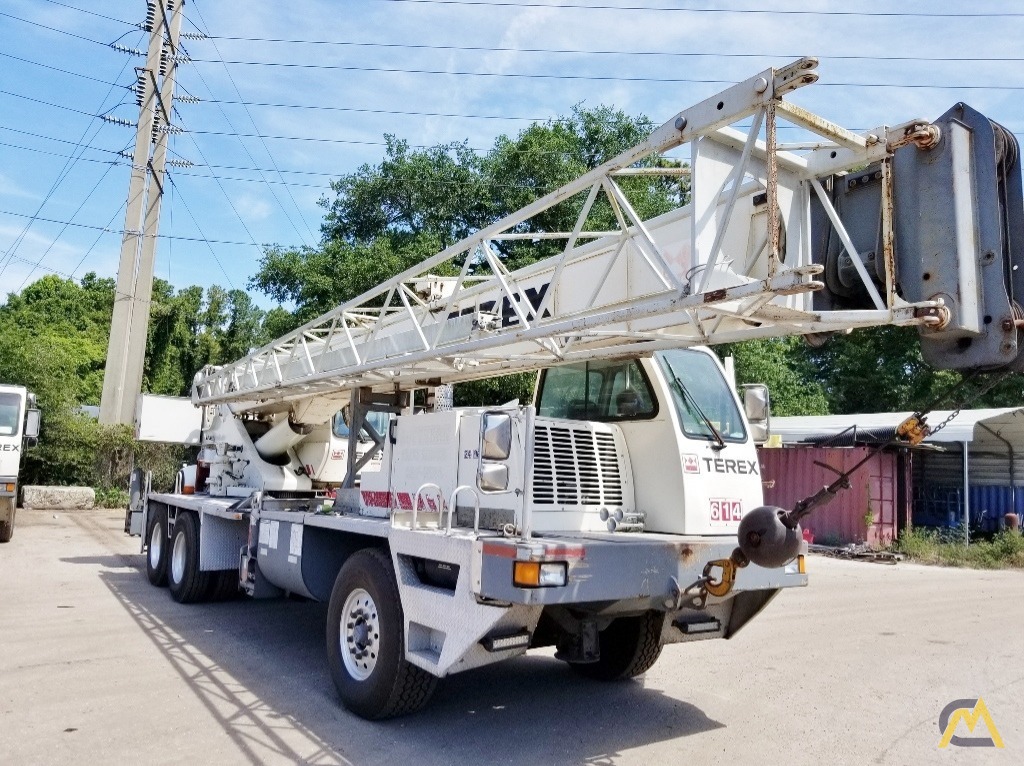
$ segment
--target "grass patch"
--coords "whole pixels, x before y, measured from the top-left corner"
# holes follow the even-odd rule
[[[99,508],[127,508],[129,500],[129,494],[127,490],[119,487],[113,487],[111,488],[95,488],[95,505]]]
[[[944,530],[915,529],[903,532],[893,545],[892,550],[920,563],[984,569],[1015,568],[1024,568],[1024,536],[1018,531],[1007,530],[998,533],[990,540],[980,540],[964,546],[962,529]]]

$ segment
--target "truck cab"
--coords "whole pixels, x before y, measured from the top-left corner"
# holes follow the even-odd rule
[[[716,356],[706,348],[660,350],[649,356],[632,359],[605,359],[551,368],[540,374],[536,396],[538,420],[554,418],[607,424],[628,458],[632,507],[622,510],[625,516],[633,515],[632,530],[639,531],[694,535],[734,535],[744,512],[764,504],[754,439],[735,394]],[[622,527],[622,519],[613,518],[607,527],[610,532]],[[555,494],[563,494],[565,477],[559,475]],[[553,450],[556,471],[561,450]]]
[[[13,533],[19,486],[19,476],[24,446],[39,435],[39,411],[35,407],[35,397],[22,386],[0,385],[0,543],[10,541]]]

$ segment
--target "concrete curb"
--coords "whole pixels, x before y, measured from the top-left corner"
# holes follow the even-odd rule
[[[23,507],[27,509],[66,510],[88,510],[95,507],[95,493],[93,489],[88,487],[31,486],[23,486]]]

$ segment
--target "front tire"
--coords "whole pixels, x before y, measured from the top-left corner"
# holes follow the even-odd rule
[[[14,518],[15,510],[11,509],[11,517],[8,521],[0,522],[0,543],[6,543],[12,540],[14,528]]]
[[[169,552],[171,544],[167,534],[168,512],[164,509],[151,512],[148,522],[147,537],[148,542],[146,564],[147,576],[151,584],[157,587],[167,586],[167,576]]]
[[[437,684],[437,678],[408,662],[404,656],[404,618],[391,560],[387,553],[377,549],[363,549],[353,554],[341,568],[332,591],[327,618],[326,641],[329,668],[343,705],[361,718],[377,720],[416,712],[428,702]]]
[[[205,600],[209,592],[210,573],[200,571],[199,542],[199,522],[197,516],[190,512],[179,512],[174,527],[167,570],[169,589],[174,600],[180,603],[193,603]]]
[[[627,679],[640,675],[650,669],[658,659],[662,650],[661,636],[664,614],[652,611],[637,617],[624,617],[616,619],[604,630],[599,633],[600,659],[594,663],[569,663],[573,670],[581,675],[597,680],[612,681]]]

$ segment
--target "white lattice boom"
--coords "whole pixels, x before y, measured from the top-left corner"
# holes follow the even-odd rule
[[[814,333],[883,324],[917,324],[934,321],[928,314],[934,303],[908,304],[899,298],[890,275],[882,294],[872,282],[859,258],[852,259],[876,308],[856,311],[812,311],[811,299],[821,268],[810,260],[810,200],[817,194],[841,237],[844,228],[817,179],[890,157],[919,120],[857,134],[782,100],[785,94],[817,81],[816,60],[804,58],[780,69],[769,69],[674,116],[640,144],[572,182],[231,365],[205,369],[196,376],[192,399],[196,404],[229,403],[237,410],[280,409],[296,399],[329,398],[359,386],[384,390],[462,381],[591,358],[637,354],[658,348],[729,342],[777,335]],[[625,176],[688,173],[691,179],[690,201],[670,212],[645,221],[637,214],[618,182]],[[504,267],[494,243],[515,240],[563,240],[562,253],[511,272]],[[523,227],[540,212],[586,195],[573,231],[535,233]],[[814,133],[820,140],[789,148],[776,143],[777,123],[784,121]],[[660,168],[641,163],[689,142],[690,168]],[[594,231],[590,213],[602,195],[618,220],[614,230]]]

